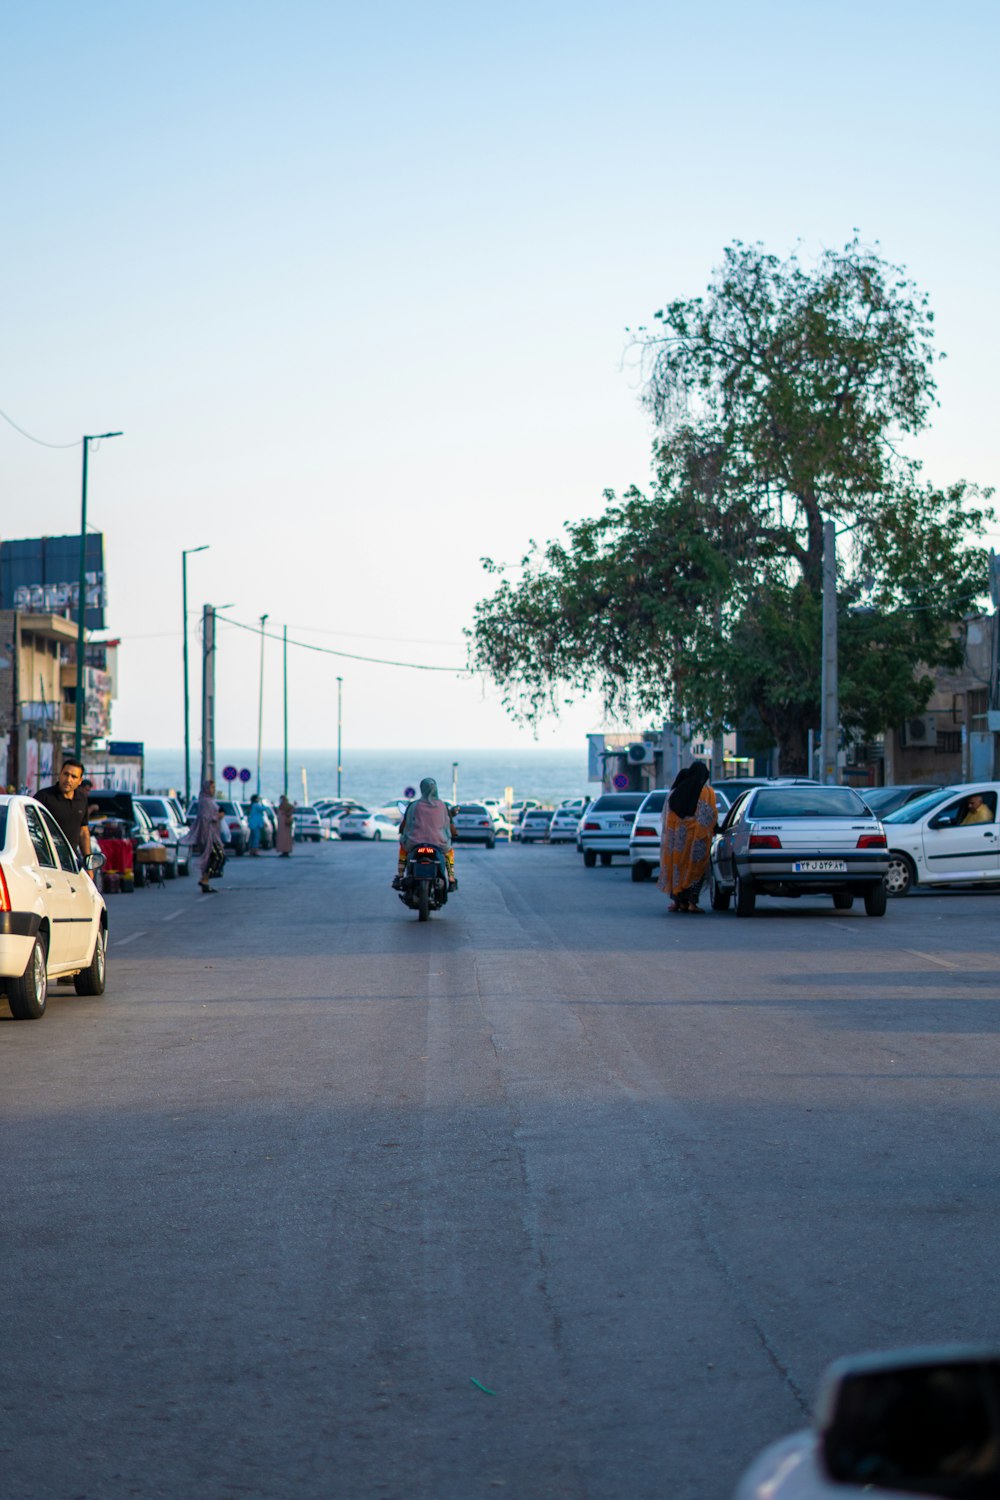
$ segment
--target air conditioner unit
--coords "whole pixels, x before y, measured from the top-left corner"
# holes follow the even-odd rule
[[[630,765],[653,763],[655,751],[653,746],[647,743],[634,742],[629,745],[627,752],[627,760]]]
[[[936,716],[932,712],[908,718],[902,727],[902,742],[905,748],[925,748],[934,747],[937,742],[937,729]]]

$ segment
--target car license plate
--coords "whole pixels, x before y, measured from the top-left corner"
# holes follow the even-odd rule
[[[831,859],[808,859],[793,863],[793,871],[797,873],[814,873],[847,874],[847,861]]]
[[[609,820],[607,826],[609,830],[616,831],[622,831],[627,829],[629,825],[623,820]]]

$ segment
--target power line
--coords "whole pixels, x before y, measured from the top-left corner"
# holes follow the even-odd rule
[[[289,638],[287,644],[318,653],[356,661],[433,672],[445,672],[453,674],[467,674],[470,669],[466,666],[461,667],[439,666],[378,658],[340,651],[330,648],[293,640]],[[259,625],[248,625],[217,612],[215,617],[225,623],[247,631],[259,637],[262,633]],[[284,641],[284,636],[264,631],[265,638],[280,642]]]
[[[37,438],[22,428],[0,409],[0,416],[16,431],[27,439],[38,445],[51,449],[69,449],[80,445],[83,439],[77,439],[70,443],[64,444],[53,444]]]

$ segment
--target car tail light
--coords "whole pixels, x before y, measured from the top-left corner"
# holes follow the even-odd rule
[[[9,912],[12,910],[7,883],[2,867],[0,867],[0,911]]]
[[[479,826],[487,828],[491,826],[490,823],[490,819],[481,820]]]
[[[862,834],[857,841],[857,848],[887,848],[887,839],[883,832],[878,834]]]
[[[641,826],[633,830],[634,837],[648,837],[653,838],[657,837],[657,830],[652,827]]]
[[[752,849],[779,849],[782,847],[780,839],[776,834],[751,834],[749,841],[749,847]]]
[[[584,831],[600,831],[600,824],[595,822],[586,822],[584,825]]]

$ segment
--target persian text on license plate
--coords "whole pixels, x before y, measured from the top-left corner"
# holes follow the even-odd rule
[[[609,820],[607,826],[609,830],[615,831],[619,831],[627,829],[628,825],[626,821],[622,820]]]
[[[816,873],[847,874],[847,861],[831,859],[812,859],[799,861],[793,863],[793,870],[797,873]]]

